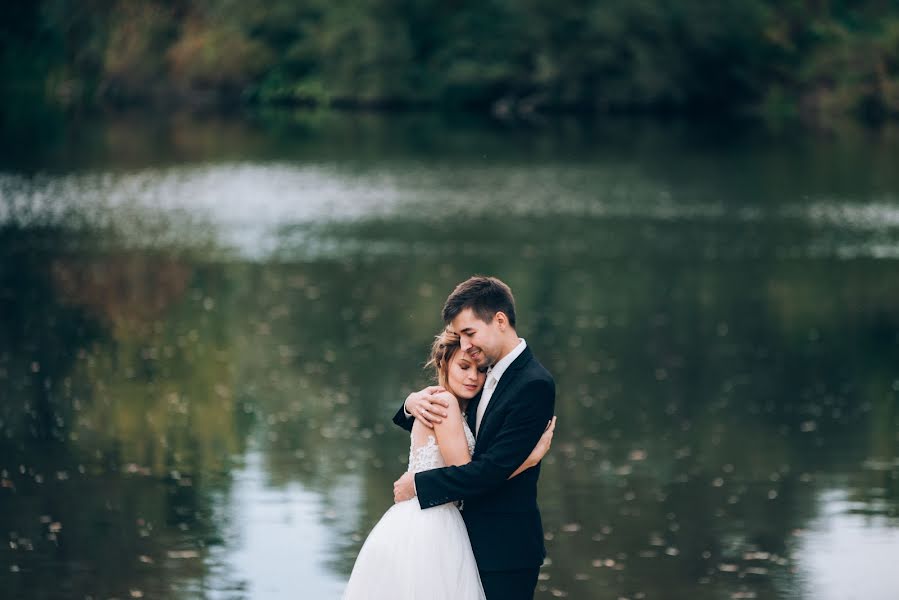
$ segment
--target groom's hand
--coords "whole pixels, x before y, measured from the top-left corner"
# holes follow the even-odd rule
[[[442,422],[443,418],[447,416],[446,410],[449,405],[448,401],[444,398],[434,396],[447,390],[440,386],[431,386],[420,391],[409,394],[404,404],[405,409],[408,414],[417,419],[423,424],[429,428],[433,429],[434,425]]]
[[[414,475],[407,471],[401,478],[394,483],[394,497],[395,503],[403,502],[412,498],[415,497],[414,479]]]

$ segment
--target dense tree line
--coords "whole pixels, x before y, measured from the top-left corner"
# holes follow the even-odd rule
[[[40,98],[73,107],[140,102],[296,104],[381,107],[435,105],[524,113],[537,110],[719,112],[752,111],[832,115],[852,113],[875,119],[899,116],[899,0],[718,0],[601,0],[269,0],[262,2],[220,0],[10,0],[0,25],[0,72],[5,98]]]

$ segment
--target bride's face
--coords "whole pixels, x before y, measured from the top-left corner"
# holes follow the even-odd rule
[[[487,365],[480,367],[464,352],[457,350],[449,362],[447,373],[447,386],[449,391],[459,399],[471,399],[480,391],[485,383]]]

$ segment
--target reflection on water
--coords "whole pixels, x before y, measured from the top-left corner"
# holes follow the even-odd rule
[[[355,516],[354,504],[360,501],[359,492],[349,475],[347,484],[337,487],[341,504],[325,507],[321,496],[305,489],[297,482],[280,488],[272,488],[260,454],[251,449],[246,456],[246,463],[233,474],[234,484],[229,497],[221,499],[221,506],[229,512],[219,516],[226,543],[210,557],[210,597],[231,597],[236,592],[252,598],[338,598],[345,582],[339,573],[332,573],[327,568],[327,558],[331,553],[332,533],[320,522],[326,513],[339,509],[343,518],[353,520]]]
[[[398,222],[413,230],[410,235],[388,236],[378,247],[396,253],[422,236],[432,242],[436,230],[454,240],[465,239],[452,226],[467,219],[514,221],[509,237],[534,234],[531,230],[547,220],[584,235],[584,220],[600,228],[609,224],[638,225],[644,232],[639,246],[658,245],[659,230],[674,224],[692,224],[688,239],[713,259],[722,250],[720,237],[726,230],[735,230],[739,239],[750,229],[765,228],[763,238],[740,240],[749,245],[734,252],[739,258],[773,251],[782,257],[898,258],[896,233],[899,228],[899,196],[893,193],[866,199],[798,196],[774,204],[728,197],[713,189],[672,190],[669,183],[628,167],[567,163],[548,166],[502,165],[491,168],[461,164],[451,169],[420,162],[351,168],[331,164],[235,163],[144,170],[120,174],[100,173],[46,176],[0,175],[0,221],[25,226],[50,222],[116,231],[117,241],[134,247],[156,247],[177,244],[200,245],[197,236],[257,260],[301,246],[305,255],[326,250],[340,257],[355,238],[341,233],[337,240],[321,229],[326,224],[335,227],[393,228]],[[685,233],[679,231],[670,245],[682,244]]]
[[[879,503],[851,502],[842,489],[822,490],[818,515],[808,526],[808,530],[796,532],[800,574],[805,591],[809,597],[878,598],[892,598],[899,589],[899,574],[896,570],[896,550],[899,546],[899,530],[896,526],[896,507],[888,508],[886,502]],[[882,514],[892,511],[892,522]],[[847,571],[853,574],[851,579],[841,575]]]
[[[338,597],[364,536],[392,502],[391,483],[405,467],[409,439],[388,422],[402,396],[427,381],[420,368],[446,292],[472,272],[498,273],[516,290],[523,335],[558,379],[560,429],[540,482],[549,560],[542,570],[537,597],[712,598],[893,598],[899,588],[883,557],[899,555],[899,370],[899,221],[893,138],[767,135],[737,128],[725,136],[675,125],[558,123],[527,131],[428,118],[313,118],[296,121],[98,122],[25,154],[0,155],[0,532],[0,583],[11,597]]]

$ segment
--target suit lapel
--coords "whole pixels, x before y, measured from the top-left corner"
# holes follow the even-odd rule
[[[526,346],[523,352],[512,363],[500,379],[490,399],[481,422],[481,429],[483,429],[489,416],[502,399],[502,394],[512,380],[516,378],[519,370],[530,360],[531,356],[530,348]]]

